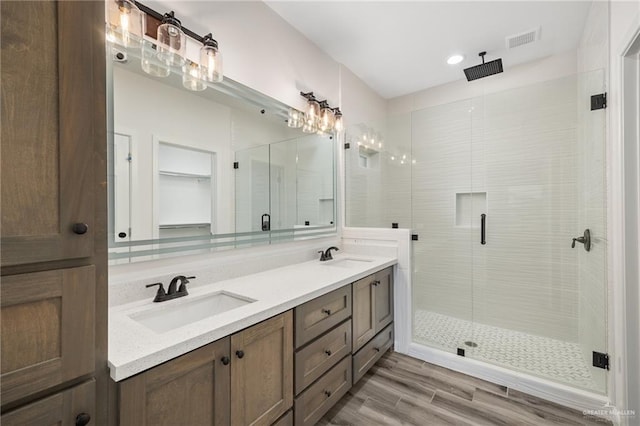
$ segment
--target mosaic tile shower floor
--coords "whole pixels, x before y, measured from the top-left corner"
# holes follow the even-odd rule
[[[418,342],[452,351],[456,348],[464,348],[468,357],[508,367],[534,375],[541,376],[585,389],[594,390],[596,386],[578,344],[477,323],[423,310],[414,310],[414,340]],[[479,346],[473,348],[465,344],[466,340],[474,342]]]

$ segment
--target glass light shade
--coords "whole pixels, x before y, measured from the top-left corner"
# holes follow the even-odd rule
[[[290,107],[289,111],[287,123],[289,128],[299,128],[303,126],[304,122],[304,113],[295,109],[291,108]]]
[[[106,37],[109,42],[115,43],[128,48],[140,48],[145,30],[145,24],[144,13],[139,10],[135,3],[129,0],[108,0],[106,3],[106,18],[107,24]]]
[[[206,81],[213,82],[222,82],[223,80],[222,55],[218,48],[217,42],[213,39],[211,33],[204,36],[203,45],[200,50],[200,65],[203,77]]]
[[[344,124],[342,114],[338,109],[335,114],[334,129],[336,132],[340,132],[344,130]]]
[[[160,24],[157,31],[158,51],[158,56],[162,61],[174,66],[183,66],[186,62],[185,57],[186,47],[186,36],[182,30],[180,22],[174,16],[174,11],[168,14],[165,14],[161,26]]]
[[[144,40],[142,44],[141,67],[148,74],[157,77],[167,77],[170,73],[170,68],[168,63],[162,61],[157,55],[157,46],[150,41]]]
[[[319,130],[323,132],[330,132],[333,130],[335,119],[333,110],[327,106],[324,106],[321,110],[319,122]]]
[[[183,68],[183,75],[182,79],[183,85],[186,89],[193,91],[202,91],[206,89],[206,85],[202,78],[202,72],[200,65],[192,62],[188,62]]]
[[[307,105],[307,109],[305,114],[305,118],[308,119],[312,119],[315,121],[319,120],[320,114],[320,105],[318,101],[312,99],[308,101]]]

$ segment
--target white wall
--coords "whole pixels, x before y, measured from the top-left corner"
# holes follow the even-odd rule
[[[636,419],[626,419],[630,425],[634,424],[640,414],[640,369],[636,366],[640,365],[640,337],[631,330],[640,330],[640,319],[637,313],[640,305],[638,285],[637,281],[625,281],[625,239],[636,237],[625,235],[624,220],[624,212],[626,201],[623,191],[625,179],[633,178],[625,175],[625,170],[629,173],[636,173],[625,168],[622,113],[623,90],[622,68],[623,60],[622,56],[640,25],[640,1],[612,1],[610,5],[609,20],[609,40],[610,46],[608,58],[609,66],[608,113],[608,143],[607,147],[608,169],[607,179],[608,189],[608,205],[612,207],[608,213],[607,222],[609,233],[614,238],[611,242],[609,253],[609,298],[610,302],[609,319],[611,326],[609,340],[614,355],[611,373],[609,379],[612,399],[619,409],[636,409]]]

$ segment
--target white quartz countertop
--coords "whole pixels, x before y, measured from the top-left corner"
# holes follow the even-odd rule
[[[398,258],[363,255],[335,254],[333,261],[321,262],[317,260],[287,266],[241,277],[190,288],[188,296],[160,303],[153,303],[152,298],[112,307],[109,311],[109,352],[108,361],[111,379],[119,381],[260,322],[396,263]],[[166,309],[218,291],[223,291],[256,300],[243,306],[176,328],[161,332],[156,332],[129,317],[149,309]],[[349,267],[331,266],[342,259],[367,259],[362,262],[350,262]]]

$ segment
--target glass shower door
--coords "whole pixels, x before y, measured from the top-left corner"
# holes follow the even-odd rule
[[[604,183],[604,110],[590,111],[590,95],[603,92],[602,79],[591,74],[567,77],[484,96],[474,100],[473,159],[473,193],[484,197],[484,202],[474,204],[473,216],[477,221],[485,213],[486,244],[473,240],[473,317],[476,348],[472,356],[478,359],[589,390],[605,391],[604,371],[591,367],[592,351],[606,352],[605,276]],[[572,249],[572,239],[583,235],[586,228],[593,234],[591,251],[587,252],[579,242]]]
[[[477,235],[473,215],[474,205],[477,201],[472,189],[472,101],[466,100],[413,112],[411,119],[412,158],[411,177],[412,199],[411,207],[413,233],[418,235],[418,240],[413,242],[413,272],[412,277],[413,321],[413,341],[453,353],[463,350],[467,356],[475,349],[464,342],[473,342],[473,256],[472,243]]]

